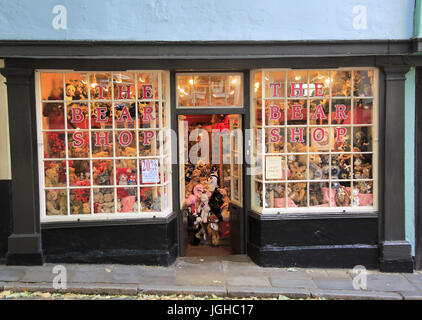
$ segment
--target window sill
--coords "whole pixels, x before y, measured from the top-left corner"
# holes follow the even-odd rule
[[[100,219],[96,216],[92,217],[88,217],[80,218],[76,217],[72,220],[49,219],[41,222],[41,229],[71,228],[78,227],[112,226],[125,225],[150,224],[163,224],[168,223],[173,220],[177,216],[176,212],[170,212],[166,213],[162,213],[158,215],[144,215],[130,216],[108,217],[106,218],[104,217]]]
[[[379,214],[379,211],[367,212],[315,212],[293,213],[281,213],[283,212],[275,213],[262,213],[255,211],[249,211],[249,215],[257,219],[262,220],[284,220],[317,219],[333,219],[368,218],[378,218]]]

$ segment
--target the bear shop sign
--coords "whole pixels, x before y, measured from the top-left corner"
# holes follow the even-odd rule
[[[82,108],[75,106],[71,106],[70,111],[70,122],[77,126],[87,121]],[[93,133],[95,138],[95,147],[110,146],[109,134],[99,131]],[[105,123],[109,123],[111,119],[107,114],[108,110],[107,106],[100,106],[96,108],[97,113],[95,120],[98,124]],[[117,139],[121,146],[125,147],[130,146],[134,138],[132,132],[128,131],[121,131],[118,136]],[[132,124],[136,121],[132,117],[127,106],[123,106],[119,116],[115,121],[118,123],[123,123],[127,122]],[[156,120],[153,114],[153,108],[150,106],[143,106],[140,121],[143,123],[149,123]],[[128,99],[131,95],[131,86],[118,85],[118,100]],[[152,85],[141,85],[141,98],[144,100],[150,100],[154,99],[152,88]],[[73,132],[73,147],[83,147],[85,142],[82,132]],[[156,132],[147,130],[143,132],[143,145],[151,145],[151,140]],[[104,91],[105,87],[98,85],[93,88],[99,91],[99,100],[104,100]]]
[[[287,119],[293,121],[306,119],[307,115],[307,111],[302,104],[293,104]],[[295,97],[300,98],[308,95],[307,84],[301,83],[291,83],[291,93],[290,97]],[[289,142],[293,143],[296,142],[305,142],[304,135],[304,128],[289,128],[290,132],[290,138]],[[346,120],[350,117],[346,112],[346,105],[342,104],[334,104],[334,120]],[[310,96],[317,97],[325,97],[324,87],[324,83],[314,83],[313,88],[311,83],[309,90]],[[284,118],[284,113],[281,111],[279,106],[273,105],[269,105],[269,120],[278,120]],[[314,112],[310,116],[312,120],[327,120],[328,118],[321,104],[318,104]],[[327,132],[322,128],[315,128],[312,133],[312,139],[316,142],[325,141]],[[347,129],[343,127],[335,127],[336,134],[335,134],[337,142],[342,142],[343,138],[347,134]],[[278,143],[283,137],[279,135],[279,129],[272,129],[270,132],[270,143]],[[270,92],[272,92],[272,98],[278,97],[278,89],[283,85],[279,82],[274,82],[269,84]]]

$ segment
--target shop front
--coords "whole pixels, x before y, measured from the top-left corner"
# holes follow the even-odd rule
[[[13,229],[8,241],[7,264],[72,263],[109,263],[171,265],[178,256],[213,256],[245,254],[261,266],[336,267],[353,267],[357,265],[389,271],[407,271],[413,268],[410,246],[404,239],[404,80],[410,66],[399,57],[389,57],[376,45],[370,50],[381,50],[377,56],[365,55],[366,49],[352,45],[345,49],[339,46],[337,50],[360,51],[362,55],[349,57],[343,53],[329,59],[324,57],[332,46],[321,44],[320,48],[304,47],[304,56],[298,57],[220,59],[221,51],[228,56],[232,49],[223,45],[210,45],[207,59],[178,58],[168,59],[173,47],[162,58],[118,59],[76,59],[69,57],[62,59],[7,58],[2,73],[7,79],[13,174],[12,187]],[[250,46],[245,49],[254,54],[267,52],[265,46]],[[295,53],[298,48],[293,45],[283,48]],[[192,51],[204,52],[199,44]]]

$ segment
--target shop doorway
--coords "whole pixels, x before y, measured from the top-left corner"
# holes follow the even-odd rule
[[[238,114],[189,114],[179,115],[179,183],[181,212],[183,224],[181,241],[184,248],[184,256],[221,256],[240,253],[241,236],[243,236],[241,223],[243,214],[243,153],[242,116]]]

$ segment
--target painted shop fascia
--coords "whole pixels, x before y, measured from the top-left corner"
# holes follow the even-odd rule
[[[112,220],[72,221],[41,221],[39,169],[40,161],[37,145],[37,103],[36,91],[38,86],[37,71],[90,71],[163,70],[169,74],[168,101],[171,112],[169,127],[177,131],[176,115],[181,115],[184,111],[176,108],[176,74],[184,71],[241,72],[245,81],[243,85],[244,107],[240,112],[246,129],[251,126],[254,92],[252,76],[259,70],[296,70],[374,68],[377,72],[376,94],[378,98],[377,120],[379,136],[376,170],[378,199],[374,210],[343,212],[320,209],[301,212],[284,212],[280,209],[269,212],[258,212],[252,206],[252,178],[244,173],[243,211],[233,223],[237,226],[238,241],[235,252],[249,255],[257,264],[265,266],[342,267],[363,265],[369,268],[379,268],[383,271],[412,271],[413,267],[410,244],[405,240],[404,177],[404,104],[405,76],[411,66],[422,66],[422,58],[413,55],[414,40],[392,41],[325,41],[271,42],[195,42],[173,43],[58,42],[6,41],[0,42],[0,56],[5,59],[5,68],[0,71],[7,79],[12,170],[11,194],[12,228],[8,240],[7,263],[23,265],[40,264],[44,262],[111,263],[133,263],[169,265],[183,252],[183,223],[180,211],[178,165],[173,164],[171,169],[172,199],[172,211],[162,215]],[[176,156],[178,152],[176,143],[170,152]],[[204,114],[211,110],[198,110]]]

